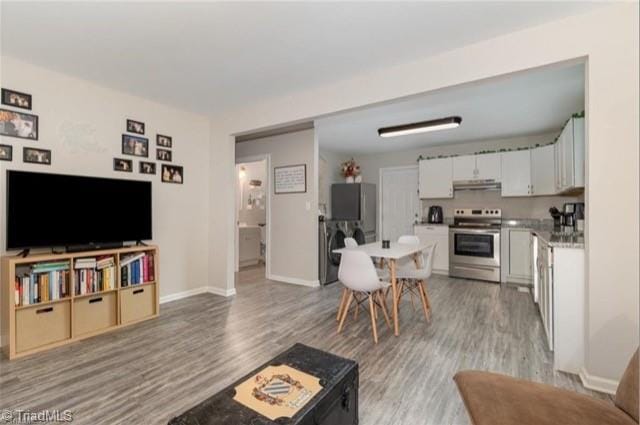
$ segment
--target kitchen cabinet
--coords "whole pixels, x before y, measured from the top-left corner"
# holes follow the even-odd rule
[[[530,229],[509,229],[509,259],[508,266],[509,268],[508,275],[512,280],[517,279],[527,283],[531,283],[532,274],[531,265],[531,250],[532,242]]]
[[[555,144],[539,147],[531,149],[531,188],[533,196],[552,195],[556,194],[555,177],[556,168],[555,165]]]
[[[519,151],[506,152],[501,154],[501,172],[502,178],[501,191],[502,197],[510,197],[531,196],[531,150],[523,150]]]
[[[453,181],[459,181],[490,180],[500,181],[501,177],[501,158],[499,153],[491,154],[467,155],[453,158]]]
[[[419,238],[421,243],[429,243],[434,242],[436,243],[436,247],[434,255],[433,270],[434,273],[444,274],[448,275],[449,269],[449,229],[447,225],[415,225],[414,230],[415,235]]]
[[[571,118],[564,127],[555,145],[555,161],[556,193],[565,193],[577,189],[584,188],[584,153],[585,149],[584,130],[584,118]]]
[[[244,266],[259,264],[260,254],[261,228],[257,226],[241,226],[238,228],[239,234],[239,266]]]
[[[436,159],[419,160],[419,193],[421,199],[432,199],[453,198],[452,171],[453,173],[452,158],[440,158]]]

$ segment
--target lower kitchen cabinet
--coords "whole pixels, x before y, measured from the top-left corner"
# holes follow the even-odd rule
[[[428,243],[435,242],[436,246],[433,265],[433,272],[435,273],[448,275],[449,271],[449,229],[447,225],[436,225],[415,225],[414,229],[415,235],[419,238],[421,243]]]
[[[501,262],[501,281],[506,282],[527,285],[531,285],[533,276],[532,263],[532,239],[531,230],[527,229],[511,228],[502,229],[501,236],[502,241]]]

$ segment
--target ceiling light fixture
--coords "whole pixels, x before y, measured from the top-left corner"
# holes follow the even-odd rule
[[[458,116],[454,116],[433,120],[415,123],[382,128],[378,129],[378,133],[380,137],[393,137],[428,132],[449,129],[458,127],[462,121],[462,118]]]

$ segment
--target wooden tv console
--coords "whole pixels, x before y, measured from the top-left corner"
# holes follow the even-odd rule
[[[2,344],[5,355],[10,359],[22,357],[114,330],[159,316],[159,255],[158,246],[149,246],[135,246],[115,249],[57,254],[36,254],[25,257],[17,256],[2,256],[1,261],[1,270],[0,281],[2,292]],[[27,305],[16,305],[16,271],[28,269],[38,263],[53,263],[56,262],[69,262],[69,273],[67,295],[58,299]],[[84,258],[95,258],[112,256],[114,261],[115,279],[114,288],[84,294],[76,293],[75,266],[76,260]],[[123,286],[120,263],[129,256],[144,253],[153,257],[153,280],[142,283]]]

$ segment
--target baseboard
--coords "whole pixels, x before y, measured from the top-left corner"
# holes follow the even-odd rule
[[[185,291],[167,295],[160,297],[160,304],[178,300],[197,295],[204,293],[209,293],[221,296],[227,297],[235,295],[236,293],[235,289],[225,290],[216,287],[208,286],[201,287]]]
[[[161,304],[181,299],[200,294],[210,292],[208,287],[205,286],[177,293],[162,296],[160,298],[160,304]]]
[[[306,280],[302,279],[283,276],[275,275],[272,274],[266,277],[270,280],[298,285],[309,287],[319,287],[320,285],[319,280]]]
[[[618,386],[618,381],[613,380],[592,375],[587,372],[584,367],[579,371],[579,376],[581,380],[584,387],[592,390],[604,393],[611,394],[615,394]]]
[[[226,290],[221,288],[209,286],[207,292],[217,295],[221,296],[228,297],[236,295],[236,291],[235,288],[230,289],[226,289]]]

